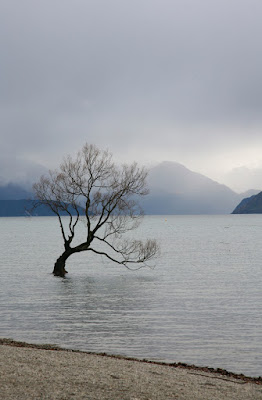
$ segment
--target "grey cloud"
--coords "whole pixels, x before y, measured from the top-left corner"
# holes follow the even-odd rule
[[[64,153],[77,148],[86,140],[111,148],[116,152],[137,155],[141,146],[154,156],[158,151],[169,156],[171,147],[178,149],[174,156],[190,153],[192,158],[208,151],[215,152],[238,145],[245,146],[251,139],[258,145],[262,145],[261,131],[262,119],[262,89],[261,85],[262,51],[260,43],[262,31],[261,19],[262,5],[260,0],[241,1],[237,0],[136,0],[130,1],[48,0],[36,2],[32,0],[3,0],[0,19],[0,44],[2,61],[0,83],[1,147],[0,151],[46,162]]]

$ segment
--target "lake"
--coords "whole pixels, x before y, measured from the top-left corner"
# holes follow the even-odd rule
[[[74,255],[67,262],[68,274],[65,279],[54,277],[52,273],[54,262],[63,249],[58,222],[55,217],[0,218],[0,235],[1,249],[0,268],[1,280],[0,303],[0,336],[35,343],[50,343],[70,348],[172,362],[179,362],[226,369],[233,372],[254,376],[262,376],[262,315],[261,311],[262,297],[262,244],[262,215],[218,215],[214,216],[146,216],[136,232],[137,237],[156,238],[161,246],[161,255],[155,262],[155,268],[131,271],[93,254],[85,253]]]

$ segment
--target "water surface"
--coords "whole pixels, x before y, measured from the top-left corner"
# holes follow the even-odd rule
[[[262,332],[261,299],[262,215],[229,215],[221,216],[148,216],[135,235],[142,237],[155,237],[161,244],[161,257],[155,261],[155,269],[145,269],[132,272],[96,255],[85,253],[72,256],[67,265],[69,273],[65,279],[52,277],[53,264],[63,249],[57,220],[53,217],[15,218],[0,218],[1,257],[0,262],[1,283],[0,300],[0,336],[36,343],[53,343],[66,347],[98,352],[104,352],[171,362],[183,362],[204,366],[217,367],[254,376],[262,375],[262,354],[261,350]]]

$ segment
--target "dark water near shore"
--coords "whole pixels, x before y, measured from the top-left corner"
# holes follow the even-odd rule
[[[136,235],[143,237],[155,237],[161,243],[162,253],[153,270],[147,269],[132,272],[92,254],[80,254],[69,259],[67,279],[56,278],[51,274],[54,261],[62,250],[62,245],[58,224],[55,218],[0,218],[0,240],[1,246],[0,269],[1,279],[0,302],[0,336],[35,343],[53,343],[66,347],[98,352],[104,352],[171,362],[184,362],[197,365],[223,368],[238,373],[255,376],[262,375],[262,312],[262,270],[261,266],[262,252],[262,215],[230,215],[226,216],[146,216]]]

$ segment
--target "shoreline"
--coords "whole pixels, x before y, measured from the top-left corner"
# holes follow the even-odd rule
[[[51,344],[33,344],[6,339],[0,339],[0,376],[1,398],[8,400],[92,400],[219,400],[262,400],[262,385],[261,378],[252,378],[233,374],[221,369],[204,368],[180,363],[174,364],[168,364],[145,360],[134,359],[115,355],[99,354],[62,348]]]
[[[93,355],[101,357],[107,357],[109,358],[123,360],[149,364],[169,367],[172,368],[179,368],[189,370],[193,370],[201,372],[206,372],[223,376],[226,378],[232,378],[237,380],[241,380],[245,382],[250,382],[254,383],[258,385],[262,385],[262,376],[254,377],[248,376],[241,373],[240,374],[229,371],[222,368],[218,368],[197,366],[193,364],[189,364],[180,362],[168,363],[159,361],[155,361],[146,359],[142,359],[120,355],[109,354],[104,352],[99,353],[95,352],[74,349],[70,349],[61,347],[54,344],[39,344],[29,343],[21,341],[17,341],[10,338],[0,338],[0,346],[5,345],[15,347],[36,349],[43,350],[59,351],[73,353],[77,353],[89,355]]]

